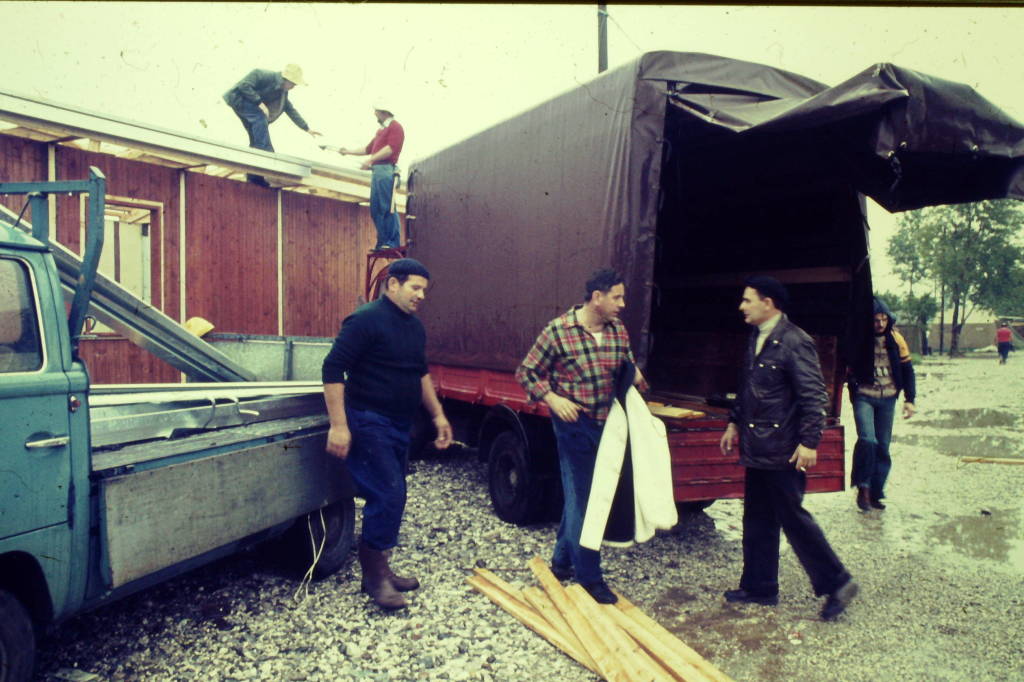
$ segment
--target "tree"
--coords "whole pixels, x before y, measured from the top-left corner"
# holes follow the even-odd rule
[[[957,353],[960,331],[972,312],[979,306],[992,311],[1024,309],[1024,248],[1019,230],[1024,223],[1024,211],[1018,201],[994,200],[920,209],[901,216],[897,233],[889,242],[889,254],[899,270],[899,277],[913,287],[914,283],[928,281],[941,292],[942,303],[940,310],[943,314],[947,306],[952,307],[950,355]]]

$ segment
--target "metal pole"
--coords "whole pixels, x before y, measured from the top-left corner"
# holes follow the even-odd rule
[[[607,13],[606,4],[599,2],[597,11],[598,19],[598,72],[601,73],[607,70],[608,55],[607,52]]]

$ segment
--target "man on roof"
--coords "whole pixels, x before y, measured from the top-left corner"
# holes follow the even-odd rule
[[[372,105],[379,127],[374,136],[365,147],[353,148],[339,148],[338,153],[342,155],[368,156],[361,167],[372,172],[371,181],[370,212],[377,231],[377,238],[374,251],[388,250],[400,246],[400,222],[394,204],[394,191],[399,179],[397,164],[405,139],[404,129],[394,118],[392,104],[379,100]]]
[[[288,64],[281,72],[255,68],[224,94],[223,98],[240,119],[248,135],[250,147],[267,151],[274,151],[269,134],[269,125],[284,113],[301,129],[314,137],[322,135],[311,128],[289,100],[289,91],[297,85],[307,85],[303,78],[301,68],[295,64]],[[246,177],[250,182],[264,186],[270,186],[262,176],[250,174]]]

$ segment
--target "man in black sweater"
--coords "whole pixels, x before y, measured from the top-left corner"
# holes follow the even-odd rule
[[[421,263],[406,257],[390,264],[383,297],[362,306],[346,318],[322,367],[325,398],[330,420],[326,451],[344,460],[360,494],[365,500],[359,558],[363,574],[362,586],[380,607],[390,610],[404,608],[407,604],[401,593],[418,588],[418,579],[397,577],[389,567],[386,552],[396,546],[406,500],[405,460],[412,418],[422,402],[437,428],[436,448],[445,449],[452,441],[452,432],[430,379],[425,356],[425,330],[415,315],[429,283],[429,273]]]

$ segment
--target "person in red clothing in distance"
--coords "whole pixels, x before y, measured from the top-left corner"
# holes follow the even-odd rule
[[[394,191],[399,179],[397,164],[405,139],[404,129],[392,113],[393,106],[381,100],[376,102],[373,106],[379,128],[373,138],[365,147],[352,149],[343,147],[337,151],[342,155],[369,155],[360,168],[372,171],[370,205],[370,212],[377,231],[377,241],[373,250],[378,251],[398,247],[400,243],[400,227],[398,215],[394,208]]]
[[[998,364],[1006,364],[1012,343],[1012,331],[1009,327],[1008,323],[1004,321],[996,331],[996,342],[1000,360]]]

